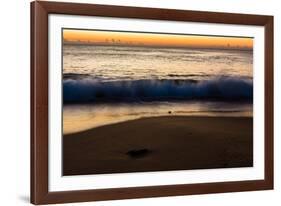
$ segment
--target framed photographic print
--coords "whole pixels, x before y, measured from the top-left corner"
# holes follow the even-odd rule
[[[273,189],[273,16],[145,8],[36,1],[31,3],[31,202],[35,204],[43,204],[181,195],[243,191]]]

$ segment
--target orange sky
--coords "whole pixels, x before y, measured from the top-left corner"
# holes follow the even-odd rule
[[[87,42],[99,44],[122,45],[128,45],[151,46],[178,47],[187,47],[210,48],[250,49],[254,48],[253,47],[253,38],[226,37],[209,36],[187,35],[180,35],[162,34],[148,33],[126,32],[103,31],[87,30],[79,30],[63,29],[63,37],[65,42],[79,42]]]

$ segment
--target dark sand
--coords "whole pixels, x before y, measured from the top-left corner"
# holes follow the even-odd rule
[[[101,174],[110,173],[143,172],[148,171],[179,170],[242,167],[249,167],[253,166],[253,121],[252,117],[197,117],[175,116],[167,116],[163,117],[154,117],[135,120],[109,125],[74,134],[64,135],[63,140],[63,175]]]

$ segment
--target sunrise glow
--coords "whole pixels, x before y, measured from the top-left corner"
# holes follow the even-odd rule
[[[124,32],[106,31],[84,30],[79,30],[63,29],[63,38],[65,43],[84,43],[110,45],[119,45],[142,46],[149,46],[172,47],[184,47],[207,48],[236,49],[245,49],[249,50],[253,48],[253,38],[245,37],[246,38],[236,37],[207,36],[193,35],[182,35],[150,33]]]

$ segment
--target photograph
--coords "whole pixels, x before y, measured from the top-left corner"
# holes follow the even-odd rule
[[[145,32],[93,30],[66,28],[62,28],[62,75],[63,117],[62,172],[64,176],[71,175],[77,175],[164,171],[227,168],[253,167],[253,37],[217,36],[197,34],[160,33]]]
[[[229,10],[212,11],[202,7],[197,10],[184,4],[177,9],[162,5],[158,7],[114,5],[105,5],[92,3],[33,1],[30,6],[30,60],[30,89],[29,95],[19,95],[29,97],[30,111],[30,127],[23,126],[30,134],[29,154],[30,158],[29,170],[30,184],[30,202],[36,205],[130,199],[163,197],[266,190],[274,190],[274,18],[274,13],[261,14],[238,10],[242,6],[233,7],[234,13]]]

